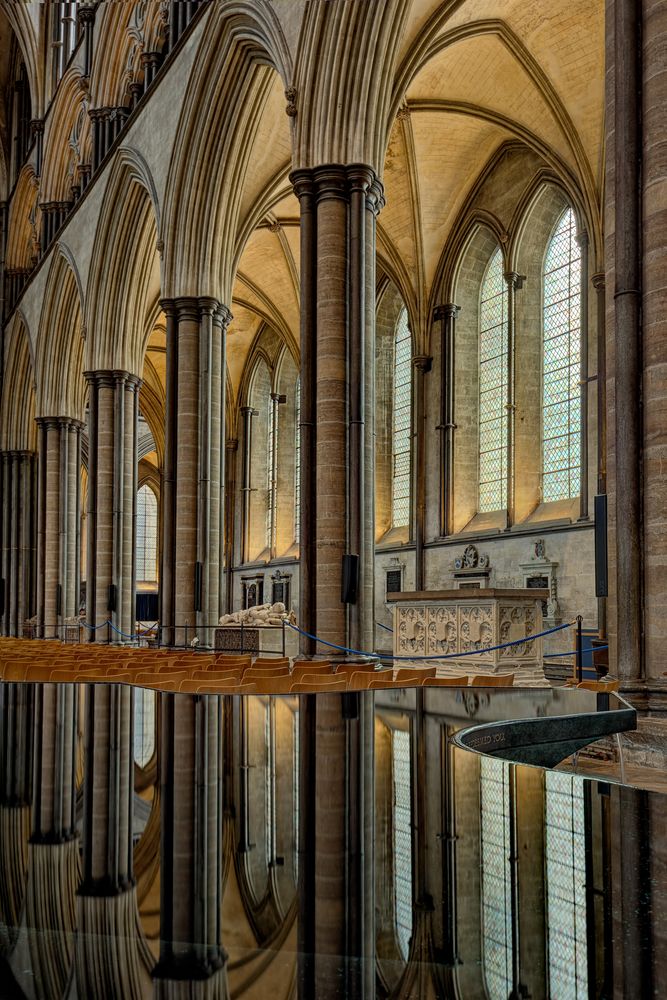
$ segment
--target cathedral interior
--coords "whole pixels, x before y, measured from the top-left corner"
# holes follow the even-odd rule
[[[128,0],[0,3],[0,996],[23,1000],[280,998],[568,1000],[667,997],[666,663],[667,617],[667,0]]]

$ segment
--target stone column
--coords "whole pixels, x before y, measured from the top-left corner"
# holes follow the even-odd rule
[[[88,624],[98,626],[108,620],[112,622],[114,642],[122,641],[135,633],[135,554],[137,467],[137,423],[140,380],[127,372],[117,371],[86,372],[89,388],[89,443],[88,530],[86,616]],[[92,641],[107,641],[107,629],[100,628],[89,636]]]
[[[374,304],[375,216],[381,201],[381,187],[372,170],[362,165],[345,166],[334,164],[295,172],[290,176],[301,205],[301,449],[301,623],[306,630],[332,642],[372,650],[374,633],[373,586],[373,458]],[[357,600],[342,603],[343,556],[358,557]],[[306,655],[314,653],[312,642],[304,641],[301,651]]]
[[[69,418],[38,418],[39,455],[37,597],[38,630],[42,637],[60,636],[64,619],[78,614],[79,586],[80,476],[81,423]]]
[[[160,758],[161,846],[160,885],[161,896],[160,957],[152,976],[157,980],[155,997],[172,997],[174,982],[193,982],[191,996],[212,996],[210,980],[219,979],[220,997],[227,995],[226,976],[226,954],[222,946],[221,929],[221,893],[223,881],[222,828],[223,819],[222,780],[223,767],[222,754],[223,739],[222,698],[215,696],[191,696],[164,694],[161,698],[161,754]]]
[[[605,273],[595,273],[591,280],[596,293],[597,317],[597,377],[596,381],[597,391],[597,494],[604,495],[607,491],[607,386],[605,300]],[[598,602],[598,631],[600,640],[607,638],[607,597],[599,597]]]
[[[455,362],[455,334],[456,318],[461,308],[451,302],[438,307],[434,311],[434,320],[441,323],[440,422],[437,428],[441,434],[440,459],[440,535],[445,537],[453,533],[454,464]]]
[[[78,891],[75,963],[78,996],[120,996],[140,999],[147,995],[150,984],[149,973],[154,963],[140,929],[133,866],[133,806],[134,784],[133,735],[134,691],[127,685],[87,685],[85,693],[85,750],[82,849],[82,880]]]
[[[374,720],[372,695],[361,693],[345,698],[334,695],[302,696],[300,709],[299,846],[298,992],[299,998],[371,998],[375,996],[375,919],[373,842],[374,832]]]
[[[37,524],[35,499],[37,490],[37,465],[35,452],[23,450],[2,453],[2,488],[3,506],[2,529],[2,578],[4,582],[4,610],[2,616],[2,635],[22,636],[24,620],[32,618],[36,608],[36,532]]]
[[[414,460],[413,479],[414,489],[413,493],[415,505],[414,512],[415,569],[415,591],[425,590],[424,543],[426,512],[426,458],[425,439],[426,435],[425,416],[425,376],[431,370],[432,358],[425,356],[415,356],[413,360],[415,375],[415,386],[413,412],[414,416],[414,435],[415,445],[413,451]]]
[[[220,557],[221,487],[224,482],[224,407],[225,331],[231,319],[229,311],[211,298],[178,298],[161,303],[167,317],[167,392],[165,442],[165,484],[163,530],[163,564],[161,589],[163,642],[180,645],[185,641],[185,623],[193,636],[195,625],[201,645],[212,645],[214,628],[219,616],[221,573]]]
[[[580,250],[581,271],[580,286],[580,431],[580,507],[579,520],[588,520],[589,510],[589,423],[588,414],[589,392],[589,238],[586,229],[577,232],[577,240]]]

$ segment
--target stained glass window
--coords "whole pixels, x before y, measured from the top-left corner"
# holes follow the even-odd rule
[[[576,221],[573,212],[569,207],[561,217],[550,240],[545,259],[544,271],[542,432],[543,442],[543,501],[553,501],[577,496],[580,491],[580,281],[581,266],[580,252],[576,237]]]
[[[583,781],[565,773],[546,772],[545,777],[545,839],[547,899],[549,996],[580,1000],[589,996],[588,981],[586,922],[586,863],[584,797]]]
[[[393,866],[395,925],[400,952],[403,959],[407,960],[413,928],[412,849],[411,790],[410,733],[402,730],[394,730],[392,737],[393,796]]]
[[[483,966],[488,1000],[507,1000],[513,985],[512,911],[511,900],[509,765],[505,762],[489,758],[481,758],[481,845],[482,879],[483,957]]]
[[[267,420],[267,467],[266,471],[267,479],[266,528],[266,544],[270,551],[275,544],[276,515],[276,479],[275,430],[274,425],[276,408],[271,394],[269,394],[267,402],[268,415]]]
[[[507,407],[508,385],[508,306],[507,285],[504,277],[502,252],[499,246],[490,260],[485,273],[480,296],[479,355],[479,512],[486,512],[504,509],[507,505]]]
[[[157,499],[155,493],[147,484],[138,489],[137,499],[136,556],[136,575],[137,581],[146,582],[157,582],[157,567],[158,541],[157,537],[158,521]]]
[[[301,442],[300,419],[301,415],[300,380],[297,379],[295,390],[295,477],[294,492],[295,508],[294,531],[296,541],[299,542],[301,513],[300,509],[301,497],[301,454],[300,450]]]
[[[394,362],[392,460],[393,471],[392,484],[392,523],[395,528],[409,525],[410,506],[411,446],[412,347],[407,310],[403,308],[398,318],[394,340]]]

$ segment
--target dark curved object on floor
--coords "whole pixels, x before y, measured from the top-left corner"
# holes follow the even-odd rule
[[[637,726],[637,712],[623,699],[615,694],[599,693],[597,711],[579,714],[491,723],[473,726],[460,731],[453,736],[453,742],[462,748],[509,760],[515,763],[552,767],[596,740],[618,733],[635,730]]]

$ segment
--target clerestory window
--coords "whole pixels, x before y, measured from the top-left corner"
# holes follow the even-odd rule
[[[412,376],[412,343],[408,320],[407,308],[403,307],[397,321],[394,339],[393,393],[392,456],[392,527],[404,527],[409,524],[410,512],[411,442]]]
[[[504,277],[502,252],[499,246],[488,263],[481,288],[479,314],[479,493],[478,511],[483,512],[501,510],[507,507],[507,481],[508,461],[507,442],[508,420],[508,302],[507,285]]]

